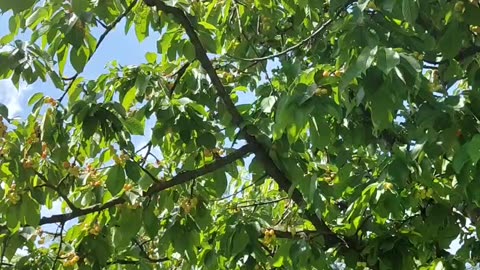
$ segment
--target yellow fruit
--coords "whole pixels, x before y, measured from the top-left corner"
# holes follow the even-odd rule
[[[317,88],[314,93],[317,96],[325,96],[329,95],[331,91],[328,90],[330,89],[324,88]]]
[[[122,163],[120,159],[116,154],[115,156],[114,154],[113,159],[116,165],[121,165],[121,163]]]
[[[392,183],[386,182],[384,184],[384,189],[391,191],[395,188],[394,187]]]
[[[226,73],[224,77],[226,82],[227,83],[232,83],[234,78],[232,74],[231,73],[227,73],[227,75]]]
[[[322,77],[329,77],[331,73],[328,71],[324,71],[322,75],[324,76]]]
[[[198,199],[196,197],[192,197],[194,198],[190,199],[190,203],[192,207],[192,208],[196,208],[196,207],[198,204]]]
[[[480,26],[471,26],[471,31],[475,33],[476,34],[480,34]]]
[[[71,261],[75,263],[74,264],[78,262],[80,258],[78,257],[80,256],[76,255],[70,260],[73,260]]]
[[[92,229],[90,229],[89,233],[96,236],[99,235],[100,231],[101,233],[101,227],[97,224],[96,223]]]
[[[66,161],[64,163],[63,161],[63,166],[65,169],[69,169],[70,167],[70,163]]]
[[[124,190],[124,191],[128,192],[128,191],[132,190],[133,186],[130,184],[125,184],[123,188]]]
[[[463,1],[457,1],[454,6],[454,11],[456,12],[463,13],[465,10],[465,6]]]
[[[211,158],[213,155],[212,151],[208,149],[205,149],[204,152],[204,156],[208,158]]]
[[[68,169],[68,173],[72,175],[72,176],[79,177],[80,173],[80,168],[77,166],[73,166],[75,167],[71,167]]]
[[[334,74],[336,77],[340,77],[345,73],[342,71],[338,70],[337,71],[336,70]]]
[[[370,1],[367,6],[370,10],[371,9],[376,10],[377,8],[376,4],[372,1]]]
[[[29,158],[27,158],[27,159],[23,161],[23,166],[26,170],[27,169],[33,168],[33,161]]]

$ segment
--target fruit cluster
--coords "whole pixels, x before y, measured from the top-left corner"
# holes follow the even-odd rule
[[[272,229],[265,229],[264,234],[264,240],[265,244],[269,244],[273,242],[276,238],[275,231]]]
[[[80,258],[79,256],[72,252],[67,255],[67,259],[63,264],[64,267],[71,267],[75,265],[76,265]]]
[[[187,199],[182,201],[180,205],[184,212],[188,214],[192,211],[191,210],[196,208],[198,204],[198,198],[194,197],[193,198]]]
[[[10,187],[10,188],[7,195],[7,201],[11,203],[12,205],[16,205],[20,200],[21,198],[17,191],[16,190],[16,185],[14,182]]]

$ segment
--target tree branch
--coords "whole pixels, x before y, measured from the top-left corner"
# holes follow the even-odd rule
[[[63,243],[63,233],[65,222],[62,222],[60,228],[60,240],[57,252],[53,265],[52,269],[56,269],[56,265],[60,257],[62,247]]]
[[[122,14],[118,17],[110,24],[106,27],[105,26],[105,31],[101,34],[93,52],[88,56],[87,63],[91,59],[99,47],[106,37],[115,27],[123,18],[127,16],[137,3],[138,0],[133,0],[132,2]],[[74,84],[75,81],[80,74],[81,72],[76,73],[76,74],[69,78],[70,82],[60,98],[58,100],[59,104],[60,103],[71,89]]]
[[[241,202],[236,205],[236,208],[242,208],[255,207],[265,205],[272,204],[289,199],[288,197],[282,197],[284,198],[274,199],[276,200],[265,201],[253,203],[251,204],[241,205]]]
[[[152,185],[144,194],[144,196],[151,196],[161,191],[177,185],[181,184],[212,172],[229,164],[245,156],[254,150],[251,145],[247,144],[236,151],[224,157],[217,159],[213,162],[206,165],[198,169],[189,171],[182,172],[178,174],[168,181],[159,182]]]
[[[168,261],[169,259],[165,257],[161,258],[156,258],[158,259],[152,258],[150,257],[143,246],[146,243],[140,243],[138,240],[134,239],[134,243],[139,247],[140,251],[145,259],[152,263],[156,263]]]
[[[41,185],[47,187],[55,191],[67,204],[72,211],[76,211],[80,209],[74,205],[73,202],[70,201],[66,195],[61,192],[59,188],[54,185],[49,183],[47,178],[41,173],[36,170],[34,170],[34,172],[44,183],[44,185]]]
[[[307,37],[302,40],[298,43],[286,49],[275,54],[262,57],[252,58],[242,58],[229,55],[229,57],[239,60],[253,62],[258,62],[267,60],[271,59],[287,54],[287,53],[305,45],[307,43],[314,38],[325,31],[327,28],[339,15],[350,3],[352,1],[348,1],[346,5],[338,10],[333,17],[329,19],[325,22],[319,26]]]
[[[221,168],[239,159],[244,157],[252,151],[252,147],[250,145],[246,145],[232,153],[200,168],[193,170],[182,172],[173,177],[172,180],[155,183],[143,194],[144,197],[148,197],[166,189],[182,184]],[[53,215],[48,217],[42,217],[39,224],[40,225],[55,223],[64,223],[75,218],[92,213],[99,212],[104,210],[126,202],[125,197],[117,197],[103,204],[98,204],[88,207],[76,210],[69,213]]]
[[[232,117],[233,123],[241,128],[241,132],[247,142],[254,150],[256,156],[264,167],[266,172],[274,179],[282,190],[288,193],[291,186],[291,182],[277,166],[269,155],[265,146],[258,142],[255,137],[247,133],[244,127],[245,123],[243,119],[222,83],[215,70],[192,24],[182,9],[165,4],[162,0],[143,0],[147,6],[155,7],[159,10],[171,15],[182,25],[186,32],[195,49],[197,59],[203,68],[207,73],[220,98],[223,102],[227,110]],[[332,232],[322,219],[315,213],[311,211],[307,211],[306,216],[312,223],[316,227],[318,231],[326,235],[330,235],[329,239],[326,239],[327,245],[333,246],[340,243],[345,245],[345,241],[340,238]],[[303,208],[307,205],[300,191],[295,188],[292,193],[292,199],[298,205]]]

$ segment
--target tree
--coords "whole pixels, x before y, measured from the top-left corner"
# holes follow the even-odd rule
[[[42,91],[30,97],[31,114],[24,119],[10,117],[6,105],[0,105],[1,124],[0,129],[0,268],[5,269],[370,269],[460,269],[479,263],[480,247],[477,234],[480,212],[480,55],[480,10],[478,1],[351,0],[213,0],[209,1],[115,0],[94,1],[84,0],[0,0],[0,11],[9,18],[10,33],[0,38],[0,77],[16,84],[46,81],[58,89],[59,97],[47,97]],[[159,34],[158,52],[145,54],[146,62],[136,67],[113,62],[106,73],[91,81],[82,77],[83,69],[94,54],[102,54],[102,42],[122,21],[126,31],[134,31],[140,43],[151,33]],[[60,202],[63,212],[49,216],[42,210]],[[143,136],[151,129],[146,146],[133,143],[134,137]],[[41,228],[48,224],[59,225],[55,233]],[[77,72],[73,75],[65,74],[70,66]],[[18,39],[21,30],[30,40]]]

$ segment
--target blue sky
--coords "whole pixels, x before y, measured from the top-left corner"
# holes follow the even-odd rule
[[[148,52],[157,52],[156,44],[159,34],[153,33],[141,43],[139,44],[133,30],[133,28],[126,36],[124,30],[124,22],[122,21],[116,28],[110,32],[99,48],[97,52],[89,62],[81,76],[87,79],[93,79],[106,72],[105,66],[111,61],[115,60],[122,65],[135,65],[145,62],[145,54]],[[23,118],[30,112],[26,105],[29,97],[36,92],[42,92],[49,96],[56,98],[60,97],[62,92],[54,87],[52,83],[48,81],[44,83],[40,81],[30,86],[22,85],[21,89],[18,93],[9,80],[0,80],[0,102],[8,106],[15,116],[19,116]],[[11,14],[7,13],[0,16],[0,37],[8,33],[8,20]],[[75,73],[71,67],[66,68],[65,76],[71,76]],[[16,38],[28,41],[29,37],[28,32]],[[94,31],[94,34],[97,38],[101,33],[101,31]]]

